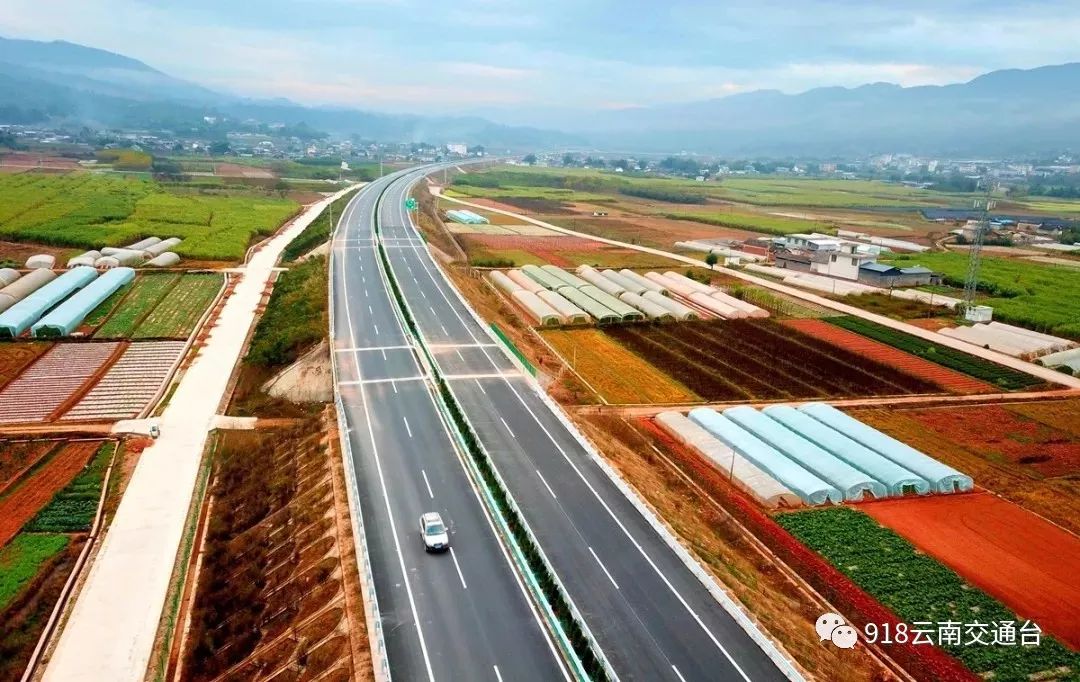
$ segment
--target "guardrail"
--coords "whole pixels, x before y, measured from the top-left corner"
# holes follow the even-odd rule
[[[561,650],[578,680],[618,680],[617,675],[590,632],[564,586],[556,574],[508,489],[461,408],[458,399],[441,374],[427,346],[426,340],[416,324],[407,301],[401,292],[382,241],[377,238],[377,247],[384,274],[408,332],[416,341],[421,352],[420,357],[434,381],[439,399],[436,403],[462,448],[469,455],[464,459],[481,487],[482,496],[508,543],[535,601],[543,612]],[[380,230],[376,221],[376,237]]]

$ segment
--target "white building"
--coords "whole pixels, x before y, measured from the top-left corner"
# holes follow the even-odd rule
[[[468,148],[466,144],[460,143],[448,143],[446,146],[448,152],[465,156],[468,152]]]

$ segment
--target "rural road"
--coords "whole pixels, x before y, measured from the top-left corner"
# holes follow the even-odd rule
[[[333,355],[351,466],[371,565],[387,661],[395,680],[555,680],[564,677],[562,663],[489,521],[445,425],[385,281],[375,241],[374,220],[381,193],[400,176],[388,176],[369,185],[351,201],[339,223],[332,246]],[[450,528],[452,550],[445,554],[425,554],[418,528],[421,513],[437,510]],[[473,344],[464,341],[461,351],[475,352]]]
[[[388,187],[379,206],[379,220],[392,271],[419,328],[449,384],[566,589],[621,680],[743,680],[756,682],[799,676],[735,606],[726,609],[656,527],[608,475],[559,410],[545,397],[533,380],[520,372],[472,313],[437,266],[404,209],[405,197],[429,169],[405,174]],[[377,420],[381,427],[397,430],[401,418],[389,413]],[[380,399],[398,398],[384,388]]]

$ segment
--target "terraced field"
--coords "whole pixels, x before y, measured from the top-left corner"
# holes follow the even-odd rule
[[[178,284],[169,291],[155,308],[142,321],[134,331],[133,338],[187,338],[194,330],[199,321],[220,290],[223,282],[222,277],[216,274],[190,274],[184,276]]]
[[[791,399],[930,393],[939,391],[936,385],[892,367],[835,347],[770,320],[716,320],[701,322],[688,322],[662,327],[640,325],[608,328],[604,332],[667,373],[701,397],[711,401]]]
[[[113,312],[95,334],[95,338],[128,338],[138,326],[154,309],[180,279],[181,275],[169,273],[170,274],[145,274],[139,277],[130,289],[123,306]]]

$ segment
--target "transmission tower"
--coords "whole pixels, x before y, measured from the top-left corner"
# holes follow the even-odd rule
[[[981,209],[981,214],[975,229],[971,245],[968,266],[965,281],[963,301],[963,309],[965,317],[969,316],[974,303],[978,285],[978,279],[981,260],[981,253],[986,234],[989,230],[990,212],[996,204],[991,198],[992,183],[988,177],[984,177],[982,181],[984,188],[984,198],[974,200],[974,208]]]

